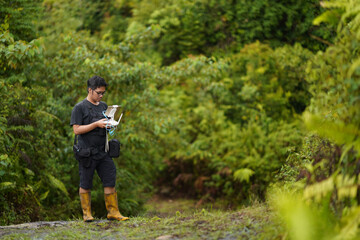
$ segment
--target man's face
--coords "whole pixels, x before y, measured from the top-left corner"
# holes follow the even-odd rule
[[[89,90],[90,96],[94,102],[100,102],[103,97],[104,93],[105,95],[105,90],[106,90],[105,86],[101,86],[103,87],[99,87],[94,90],[90,89]]]

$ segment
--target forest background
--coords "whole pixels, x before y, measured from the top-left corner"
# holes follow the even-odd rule
[[[0,225],[41,220],[55,220],[79,217],[78,168],[72,152],[73,134],[69,121],[73,106],[86,97],[86,80],[94,75],[102,76],[109,84],[104,100],[110,105],[120,104],[124,113],[123,121],[115,136],[123,143],[120,157],[116,159],[119,206],[124,215],[134,216],[142,212],[144,202],[154,193],[174,197],[186,197],[198,199],[199,203],[220,200],[234,207],[265,201],[277,208],[293,234],[305,234],[306,239],[326,239],[330,236],[347,239],[359,237],[360,207],[359,177],[360,91],[360,1],[275,0],[233,1],[217,0],[113,0],[107,1],[55,0],[0,0],[0,96],[2,100],[0,114]],[[93,208],[105,213],[101,183],[96,177],[92,194]]]

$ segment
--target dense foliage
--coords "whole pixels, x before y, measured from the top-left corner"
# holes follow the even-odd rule
[[[135,215],[141,212],[146,197],[155,192],[169,196],[184,196],[206,201],[222,198],[235,206],[266,198],[276,203],[289,226],[290,237],[294,239],[326,239],[330,236],[351,239],[357,236],[360,195],[357,191],[359,183],[359,63],[359,1],[276,1],[268,0],[244,1],[183,0],[179,1],[142,0],[110,1],[51,0],[37,1],[0,1],[0,95],[2,102],[0,113],[0,225],[44,219],[56,219],[80,216],[77,163],[72,154],[73,131],[68,124],[72,107],[86,96],[86,80],[93,75],[101,75],[109,84],[105,100],[109,104],[121,104],[124,115],[123,121],[115,136],[123,142],[122,155],[114,160],[118,170],[117,186],[120,210],[127,215]],[[92,199],[95,216],[103,217],[105,212],[101,182],[95,177]],[[315,223],[299,232],[292,215],[300,212],[305,213],[299,221]],[[289,191],[298,198],[275,198],[268,189],[280,196],[279,191]]]
[[[137,1],[133,0],[119,1],[109,1],[105,3],[96,0],[88,1],[74,1],[70,6],[67,0],[55,1],[44,1],[47,8],[64,18],[60,25],[64,28],[84,29],[105,40],[116,44],[135,37],[140,33],[150,29],[156,30],[146,36],[141,33],[143,45],[139,47],[147,61],[156,62],[168,65],[188,55],[203,54],[208,56],[225,54],[238,51],[246,44],[258,40],[269,44],[274,47],[297,42],[314,51],[324,49],[331,43],[335,33],[333,25],[313,25],[312,20],[323,11],[319,0],[303,1],[284,1],[266,0],[246,1],[242,0],[230,1],[201,0],[191,1],[187,0],[175,1],[154,0],[148,1]],[[66,23],[76,16],[71,26]],[[50,27],[54,32],[54,25]],[[67,12],[74,13],[69,16]]]
[[[292,101],[292,95],[304,95],[301,100],[305,106],[308,100],[306,87],[302,86],[301,74],[293,78],[287,77],[294,71],[300,71],[303,66],[296,64],[296,60],[284,63],[284,52],[288,51],[289,47],[279,48],[275,53],[266,45],[257,43],[246,46],[240,53],[235,55],[228,62],[216,61],[204,57],[184,60],[173,65],[167,72],[171,78],[172,84],[162,88],[162,102],[173,109],[173,114],[177,117],[176,126],[163,136],[169,156],[167,160],[169,177],[174,180],[164,179],[166,183],[172,183],[172,189],[196,196],[213,197],[226,196],[234,201],[247,199],[249,195],[262,198],[267,185],[271,181],[273,173],[283,164],[291,148],[299,145],[301,136],[295,120],[296,111]],[[306,59],[310,54],[298,46],[291,51],[293,55],[297,54]],[[294,91],[295,85],[299,92]]]

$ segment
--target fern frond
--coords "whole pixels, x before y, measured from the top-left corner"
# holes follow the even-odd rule
[[[344,175],[340,175],[336,177],[336,185],[339,199],[343,199],[347,197],[355,198],[356,197],[358,185],[357,186],[355,176],[351,177],[347,176],[349,175],[342,176]]]
[[[351,65],[351,66],[348,71],[347,76],[347,78],[351,78],[354,72],[359,68],[360,68],[360,58],[356,58],[358,59],[355,59]],[[359,16],[360,18],[360,15]]]
[[[69,196],[69,194],[64,184],[59,180],[50,174],[46,174],[47,178],[49,179],[49,183],[54,187],[60,190],[67,196]]]
[[[333,191],[335,187],[334,181],[332,177],[329,178],[321,182],[318,182],[312,185],[306,187],[304,191],[304,198],[308,200],[313,199],[316,201],[320,202],[323,198]]]
[[[241,182],[246,182],[248,183],[250,179],[250,178],[255,172],[253,170],[246,168],[241,168],[243,169],[238,169],[238,170],[234,172],[234,179]]]
[[[2,190],[15,189],[16,187],[16,182],[1,182],[0,185],[0,190]]]

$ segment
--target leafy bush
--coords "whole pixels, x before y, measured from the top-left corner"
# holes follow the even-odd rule
[[[29,79],[28,72],[32,71],[32,63],[38,61],[42,54],[39,41],[35,39],[29,43],[21,40],[15,41],[8,29],[8,24],[3,24],[0,35],[1,43],[0,48],[1,70],[2,76],[0,80],[0,95],[3,100],[0,112],[1,117],[0,126],[1,135],[0,140],[1,145],[0,152],[0,183],[2,220],[0,224],[6,224],[12,222],[34,221],[42,217],[41,209],[47,198],[52,198],[52,202],[67,200],[69,194],[62,182],[58,180],[58,172],[54,171],[56,164],[49,164],[48,159],[56,159],[63,146],[57,141],[58,129],[52,127],[57,123],[56,117],[45,112],[43,103],[49,97],[42,86],[29,86]]]
[[[240,124],[225,115],[230,107],[224,99],[231,99],[239,96],[239,91],[235,92],[233,97],[234,81],[228,78],[227,72],[231,66],[225,62],[199,57],[180,61],[165,70],[170,76],[170,83],[160,91],[164,105],[173,110],[173,117],[176,117],[175,124],[169,132],[160,135],[166,147],[166,160],[167,167],[164,172],[162,193],[171,194],[175,192],[184,194],[188,196],[208,198],[224,197],[233,202],[258,198],[263,199],[267,186],[272,180],[274,172],[278,171],[292,148],[298,146],[301,140],[301,135],[295,122],[271,118],[271,114],[267,115],[266,111],[261,109],[255,110],[250,106],[242,105],[241,111],[249,110],[248,119]],[[253,84],[266,85],[261,83],[272,80],[265,75],[262,79],[254,78]],[[272,89],[269,87],[265,94],[275,91],[278,86],[274,84]],[[264,110],[272,102],[264,102]],[[241,100],[229,102],[243,104]],[[263,96],[259,93],[257,99],[262,100]],[[239,86],[241,80],[246,78],[238,77]],[[242,81],[248,83],[248,79]],[[174,192],[168,191],[172,188]],[[249,92],[244,90],[244,94]]]
[[[231,57],[231,69],[229,73],[232,85],[230,89],[231,95],[223,101],[228,107],[226,114],[233,122],[240,123],[245,123],[251,118],[262,112],[263,113],[275,120],[292,121],[296,115],[302,113],[309,103],[311,95],[308,90],[308,84],[305,80],[305,70],[307,61],[312,58],[312,53],[298,45],[293,47],[287,46],[273,50],[267,45],[257,42],[245,46],[239,53],[235,54]]]

